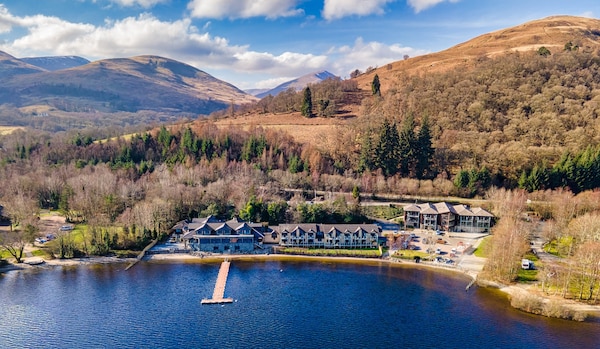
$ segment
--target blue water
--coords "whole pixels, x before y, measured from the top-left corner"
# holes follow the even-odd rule
[[[224,305],[200,305],[200,300],[211,296],[220,264],[171,264],[141,263],[126,272],[122,264],[69,267],[53,267],[0,274],[0,348],[530,348],[600,348],[600,323],[578,323],[529,315],[510,308],[505,298],[490,290],[475,288],[465,293],[467,279],[442,272],[387,265],[358,265],[335,262],[250,262],[232,261],[225,296],[236,299],[235,303]]]

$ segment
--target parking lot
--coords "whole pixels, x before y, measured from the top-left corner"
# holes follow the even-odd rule
[[[464,253],[471,253],[473,249],[471,247],[488,234],[459,233],[416,229],[411,231],[400,231],[393,234],[394,241],[390,247],[391,251],[412,250],[427,253],[437,261],[449,264],[459,264]]]

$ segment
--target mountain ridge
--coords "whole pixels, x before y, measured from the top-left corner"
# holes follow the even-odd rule
[[[297,91],[304,89],[307,85],[320,82],[329,78],[335,78],[337,76],[325,70],[306,74],[295,79],[290,80],[279,85],[274,88],[264,91],[254,95],[259,98],[263,98],[269,95],[275,96],[280,93],[285,91],[291,88]]]
[[[205,115],[231,106],[254,102],[258,99],[249,95],[232,85],[185,63],[159,56],[146,55],[127,58],[111,58],[63,69],[51,71],[29,64],[6,53],[0,53],[0,76],[5,77],[4,85],[0,89],[0,103],[12,103],[20,107],[44,103],[66,110],[92,110],[104,112],[150,110],[170,112],[188,112]]]
[[[90,63],[90,61],[82,57],[76,56],[46,56],[42,57],[28,57],[18,58],[22,61],[49,71],[53,71],[71,68],[83,65]]]

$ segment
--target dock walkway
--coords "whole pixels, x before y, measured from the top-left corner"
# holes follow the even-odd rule
[[[222,262],[220,268],[214,290],[213,295],[211,299],[202,299],[201,304],[211,304],[232,303],[234,299],[230,298],[224,298],[225,285],[226,285],[229,270],[230,266],[230,261],[227,260]]]

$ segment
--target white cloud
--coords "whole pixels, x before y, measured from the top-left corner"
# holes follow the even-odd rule
[[[166,3],[170,0],[111,0],[111,2],[115,3],[121,6],[128,7],[130,7],[138,5],[144,8],[150,8],[160,3]]]
[[[443,2],[447,1],[451,3],[455,3],[461,0],[407,0],[407,3],[413,8],[416,13],[418,13],[422,11],[435,6]]]
[[[323,19],[332,20],[354,15],[363,16],[374,14],[384,14],[384,6],[388,3],[396,1],[394,0],[325,0],[324,7],[322,13]]]
[[[270,19],[281,17],[288,17],[302,14],[303,10],[295,8],[299,0],[193,0],[188,4],[188,8],[191,12],[191,16],[197,18],[214,18],[218,19],[227,18],[233,18],[266,17]]]
[[[233,71],[245,74],[280,76],[298,76],[313,70],[321,69],[328,61],[327,56],[289,52],[279,54],[251,51],[248,46],[231,45],[227,39],[202,32],[192,24],[190,17],[171,22],[162,21],[148,13],[115,21],[107,20],[101,25],[97,26],[90,24],[69,22],[56,17],[40,15],[20,17],[13,15],[0,5],[0,29],[10,33],[15,28],[24,29],[26,33],[16,39],[0,41],[0,49],[16,57],[53,55],[79,55],[92,60],[117,57],[128,57],[147,54],[163,56],[185,62],[203,70],[212,70]],[[20,30],[11,33],[16,35]]]
[[[429,53],[426,51],[402,46],[399,44],[388,45],[378,42],[369,42],[365,43],[362,38],[357,38],[353,46],[343,46],[330,49],[329,54],[333,56],[337,56],[334,61],[333,73],[343,77],[348,76],[350,72],[356,69],[364,70],[368,67],[377,67],[403,59],[404,55],[412,57]]]
[[[293,76],[295,77],[283,77],[275,78],[259,81],[253,84],[254,88],[261,89],[271,89],[276,87],[284,83],[297,78],[297,76]]]
[[[0,34],[5,33],[9,33],[15,25],[18,25],[18,18],[17,18],[11,14],[10,13],[3,4],[0,4]]]
[[[591,11],[587,11],[585,12],[580,15],[582,17],[591,18],[595,18],[594,13]]]

